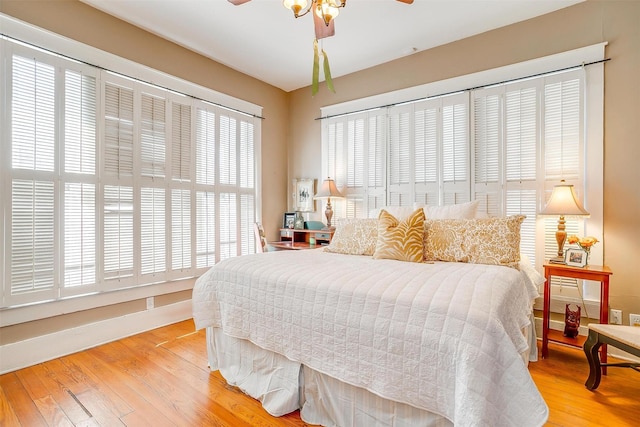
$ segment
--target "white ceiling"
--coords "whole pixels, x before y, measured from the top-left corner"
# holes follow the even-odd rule
[[[208,57],[214,60],[287,91],[310,85],[313,56],[314,22],[309,14],[296,20],[291,12],[282,6],[282,0],[253,0],[237,7],[225,0],[81,0],[86,3],[103,11]],[[336,35],[320,41],[330,61],[332,74],[334,78],[399,58],[410,54],[554,11],[585,0],[416,0],[410,5],[391,0],[350,0],[335,21]]]

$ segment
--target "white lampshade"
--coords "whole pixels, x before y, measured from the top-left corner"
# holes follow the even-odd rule
[[[327,224],[324,230],[333,230],[336,228],[332,226],[331,221],[333,214],[331,203],[331,197],[337,198],[342,198],[342,195],[335,184],[334,180],[330,178],[326,178],[323,182],[322,186],[313,199],[327,198],[327,203],[325,211],[325,215],[327,220]]]
[[[573,185],[565,184],[563,179],[559,185],[554,186],[552,194],[544,209],[540,213],[543,215],[553,215],[564,216],[589,215],[589,213],[583,208],[576,195]]]
[[[555,263],[564,263],[563,250],[567,235],[565,227],[565,216],[585,216],[589,214],[582,206],[577,197],[573,185],[566,184],[564,180],[561,180],[561,184],[554,186],[552,194],[544,209],[540,213],[543,215],[552,215],[559,216],[558,225],[555,235],[558,248],[557,256],[551,259],[550,262]]]
[[[317,193],[314,198],[317,199],[322,198],[339,197],[343,197],[339,190],[338,190],[334,180],[330,178],[328,178],[323,181],[323,183],[321,187]]]

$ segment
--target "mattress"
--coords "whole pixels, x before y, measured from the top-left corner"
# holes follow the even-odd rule
[[[194,319],[198,328],[209,327],[220,329],[225,335],[245,340],[326,376],[368,391],[382,398],[443,416],[457,425],[542,425],[548,417],[548,410],[520,357],[530,346],[520,330],[530,325],[532,300],[536,293],[524,272],[507,267],[456,263],[419,264],[315,251],[265,253],[229,259],[216,265],[198,280],[193,295]]]

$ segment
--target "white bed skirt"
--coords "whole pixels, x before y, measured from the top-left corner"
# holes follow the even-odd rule
[[[248,341],[227,336],[218,328],[206,328],[208,361],[212,371],[218,370],[229,384],[237,387],[250,396],[260,401],[265,410],[270,414],[277,417],[300,409],[301,419],[307,423],[327,426],[402,427],[431,426],[435,427],[452,426],[451,422],[442,416],[404,404],[382,398],[364,389],[350,385],[290,360],[283,356],[263,349]],[[533,355],[523,354],[525,362]]]

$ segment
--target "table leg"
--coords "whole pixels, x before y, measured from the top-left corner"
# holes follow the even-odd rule
[[[590,370],[589,376],[585,384],[586,388],[590,390],[595,390],[599,385],[601,378],[601,369],[605,369],[601,365],[599,358],[598,350],[601,346],[598,333],[591,330],[590,329],[588,337],[584,344],[583,349],[588,361]]]
[[[543,317],[542,322],[543,326],[542,337],[542,358],[548,358],[548,336],[549,328],[550,306],[550,282],[551,276],[545,273],[544,293],[543,312]]]

